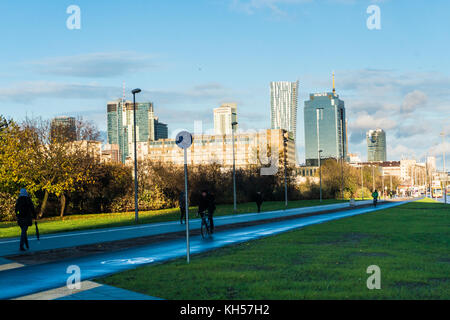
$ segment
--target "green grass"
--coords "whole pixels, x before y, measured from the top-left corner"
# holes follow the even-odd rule
[[[449,233],[450,207],[426,200],[376,212],[307,227],[303,229],[194,256],[189,267],[183,258],[163,264],[142,267],[97,280],[99,282],[166,299],[450,299],[450,270]],[[381,267],[381,290],[368,290],[366,284],[369,275],[365,272],[371,264]]]
[[[73,215],[62,218],[52,218],[44,219],[39,221],[39,229],[41,234],[58,233],[63,232],[124,226],[134,225],[134,212],[128,213],[95,214],[83,215]],[[165,210],[160,210],[140,212],[140,224],[144,224],[171,221],[179,221],[180,214],[179,209],[167,209]],[[18,226],[16,222],[4,222],[0,224],[0,238],[17,237],[20,235]],[[299,201],[291,201],[288,208],[294,208],[320,205],[319,200],[303,200]],[[280,210],[284,209],[284,202],[265,202],[262,207],[262,211]],[[233,205],[218,205],[215,216],[228,215],[233,214]],[[256,211],[256,205],[253,203],[238,204],[238,213],[247,213]],[[197,208],[190,208],[190,217],[194,219],[197,212]],[[322,204],[329,204],[343,202],[339,200],[324,200]],[[36,228],[30,228],[29,235],[34,235]]]

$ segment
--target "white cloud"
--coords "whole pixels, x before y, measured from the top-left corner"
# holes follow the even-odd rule
[[[414,90],[406,95],[401,106],[401,112],[408,113],[410,113],[414,111],[419,107],[426,107],[427,101],[428,100],[427,95],[423,92],[419,90]]]
[[[145,55],[132,52],[110,52],[108,53],[93,53],[62,57],[49,58],[37,61],[33,61],[29,63],[38,73],[51,75],[76,77],[95,78],[106,78],[120,76],[136,72],[140,72],[156,67],[153,61],[155,57],[151,55]]]

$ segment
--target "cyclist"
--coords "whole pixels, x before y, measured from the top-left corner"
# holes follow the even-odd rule
[[[214,196],[210,195],[207,190],[203,190],[200,198],[199,205],[198,214],[203,218],[206,212],[208,213],[208,217],[210,222],[210,231],[212,235],[214,227],[213,220],[213,216],[215,209],[215,203]]]
[[[372,195],[373,199],[374,207],[378,206],[377,205],[377,201],[378,201],[379,194],[377,190],[375,190]]]

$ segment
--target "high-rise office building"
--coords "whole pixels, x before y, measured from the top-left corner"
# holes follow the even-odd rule
[[[386,143],[386,135],[384,130],[380,129],[370,130],[366,135],[367,140],[368,156],[368,162],[383,162],[387,160]]]
[[[292,132],[294,139],[296,139],[297,125],[298,92],[299,82],[291,82],[283,81],[279,82],[270,82],[271,92],[271,129],[281,129],[289,131],[287,132]]]
[[[321,155],[321,159],[328,159],[330,158],[347,160],[347,155],[348,151],[347,144],[346,114],[344,101],[340,100],[339,96],[336,92],[334,82],[334,74],[333,77],[333,92],[310,94],[310,100],[305,101],[304,116],[306,166],[318,166],[319,160],[319,150],[322,150]]]
[[[133,150],[134,136],[134,107],[132,102],[120,99],[108,103],[107,108],[108,124],[108,144],[115,144],[119,146],[120,160],[124,163]],[[148,102],[146,103],[136,103],[136,138],[137,142],[145,142],[157,140],[158,137],[167,138],[167,125],[158,122],[158,119],[155,117],[153,103]]]
[[[58,139],[62,139],[65,141],[76,141],[76,119],[73,117],[62,116],[54,118],[51,122],[51,136],[52,140]]]
[[[216,135],[232,135],[232,123],[237,121],[237,103],[226,103],[221,105],[221,107],[214,109],[214,131]],[[236,133],[237,126],[233,127]]]
[[[155,141],[164,139],[168,139],[168,125],[161,122],[156,118],[154,121],[154,139],[150,139],[150,141]]]

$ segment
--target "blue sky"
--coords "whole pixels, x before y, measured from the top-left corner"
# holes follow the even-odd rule
[[[0,3],[0,32],[3,45],[0,54],[0,113],[18,120],[31,115],[47,118],[59,115],[79,115],[96,122],[101,131],[106,129],[106,102],[122,96],[122,82],[126,81],[127,92],[136,86],[144,90],[139,99],[153,101],[161,121],[168,123],[170,132],[180,128],[192,129],[195,120],[203,120],[205,130],[212,128],[212,109],[227,101],[237,101],[241,128],[263,129],[270,127],[270,81],[300,81],[298,139],[299,159],[304,160],[303,106],[310,92],[331,91],[331,72],[336,71],[337,91],[346,103],[350,137],[350,151],[359,153],[366,159],[364,132],[377,126],[386,130],[388,137],[388,158],[394,161],[410,154],[420,160],[428,153],[436,155],[440,164],[443,148],[450,154],[450,143],[442,144],[438,134],[444,130],[450,135],[450,41],[450,2],[443,0],[377,0],[197,0],[193,1],[113,0],[57,0],[7,0]],[[68,30],[66,8],[73,3],[81,8],[81,30]],[[381,30],[368,30],[366,8],[373,3],[381,8]]]

